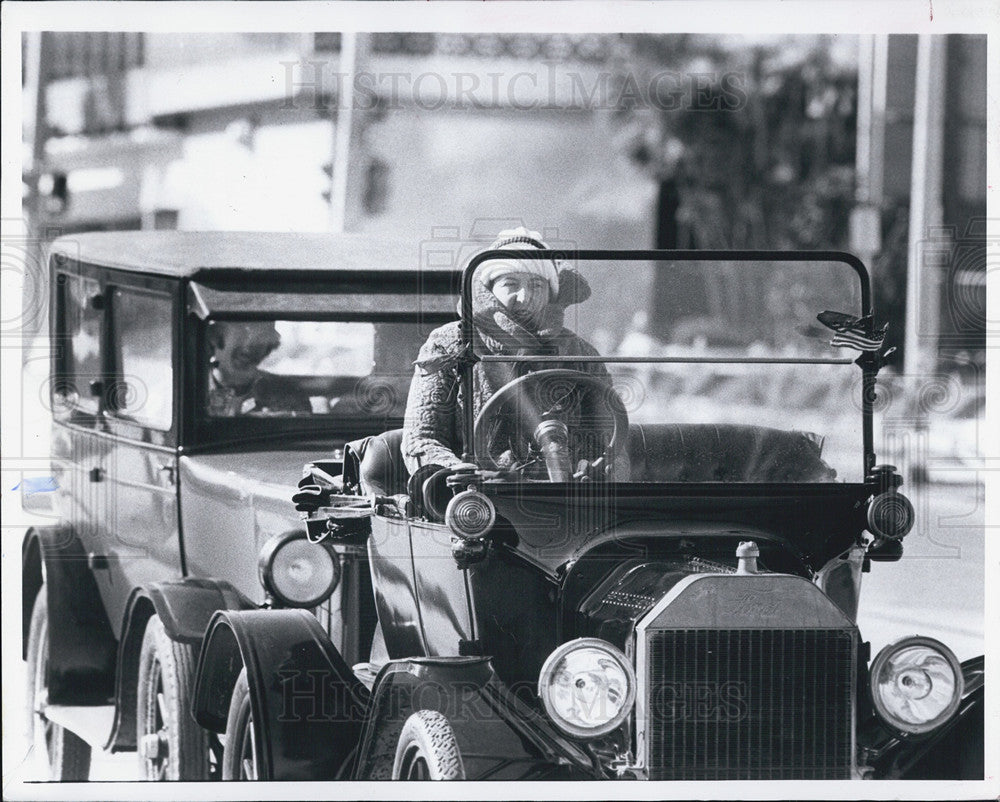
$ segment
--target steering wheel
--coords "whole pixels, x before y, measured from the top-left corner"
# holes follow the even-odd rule
[[[598,447],[606,464],[611,464],[620,450],[628,432],[628,418],[623,403],[606,378],[572,369],[548,369],[529,373],[508,383],[498,390],[482,408],[475,421],[473,435],[475,453],[480,465],[487,469],[497,469],[499,454],[492,451],[495,428],[492,424],[508,415],[515,435],[504,447],[509,446],[518,460],[526,458],[532,442],[541,449],[551,481],[566,481],[571,473],[569,440],[573,429],[580,429],[603,440]]]

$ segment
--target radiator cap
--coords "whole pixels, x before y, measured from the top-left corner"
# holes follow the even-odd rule
[[[759,550],[757,544],[753,541],[741,541],[736,550],[736,554],[738,561],[737,574],[755,574],[758,572],[757,565],[757,559],[759,556]]]

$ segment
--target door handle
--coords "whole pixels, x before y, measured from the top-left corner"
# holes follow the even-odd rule
[[[93,467],[89,472],[89,480],[95,483],[103,481],[106,475],[104,469],[100,467]]]
[[[172,486],[175,484],[175,465],[168,463],[158,463],[157,468],[157,472],[166,476],[167,483]]]
[[[87,556],[87,561],[88,567],[91,571],[108,570],[111,566],[112,562],[117,562],[119,557],[116,552],[112,551],[105,555],[90,552]]]

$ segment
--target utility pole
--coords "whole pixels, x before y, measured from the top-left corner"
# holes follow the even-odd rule
[[[339,83],[336,99],[335,133],[333,145],[330,208],[330,230],[336,233],[357,230],[361,221],[361,201],[367,153],[365,145],[366,111],[356,107],[355,79],[367,66],[370,50],[369,34],[346,32],[341,34],[340,70]]]
[[[884,178],[884,154],[887,84],[888,35],[864,35],[859,37],[858,103],[856,147],[856,181],[855,204],[850,216],[850,233],[851,249],[871,270],[874,259],[881,250],[881,212]]]
[[[918,38],[914,116],[908,248],[908,262],[904,367],[907,375],[914,377],[929,375],[936,367],[940,323],[941,263],[942,245],[948,245],[941,240],[943,210],[942,205],[946,46],[944,35],[921,34]]]
[[[25,166],[23,179],[28,186],[28,200],[26,204],[28,236],[37,242],[45,236],[45,211],[44,200],[39,190],[40,179],[44,171],[45,161],[45,148],[48,137],[46,88],[48,81],[48,71],[51,61],[52,34],[40,31],[26,34],[25,83],[28,97],[32,97],[31,144],[31,162]]]
[[[919,444],[926,442],[928,419],[922,401],[921,387],[935,371],[937,364],[942,269],[946,269],[952,246],[942,226],[943,210],[943,156],[945,121],[946,38],[942,35],[921,34],[918,38],[915,91],[908,250],[904,368],[904,385],[908,402],[907,416],[912,419],[910,481],[915,483],[927,481],[926,448]]]

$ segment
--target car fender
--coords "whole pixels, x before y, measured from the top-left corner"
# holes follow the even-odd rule
[[[165,631],[171,639],[196,646],[200,644],[212,615],[221,609],[236,610],[253,608],[253,604],[245,599],[226,581],[203,578],[189,578],[161,582],[133,589],[128,600],[123,618],[122,635],[118,650],[115,689],[115,720],[107,747],[115,752],[136,750],[136,716],[138,667],[142,642],[147,624],[152,615],[157,615],[163,623]]]
[[[392,661],[382,669],[373,688],[369,714],[361,740],[353,779],[389,779],[399,735],[406,720],[414,712],[426,709],[442,713],[452,726],[461,751],[467,779],[595,779],[591,759],[578,745],[560,735],[542,715],[524,703],[497,678],[490,659],[486,657],[435,657]]]
[[[942,727],[924,736],[906,738],[894,737],[872,762],[876,779],[905,779],[984,780],[984,723],[985,717],[984,694],[984,658],[980,656],[961,663],[965,687],[959,707],[954,716]]]
[[[349,764],[360,736],[369,694],[330,641],[317,619],[304,609],[285,610],[219,611],[210,620],[199,659],[192,712],[198,724],[214,732],[224,732],[232,689],[241,669],[246,667],[253,721],[257,729],[258,778],[270,780],[303,780],[336,779]]]
[[[49,610],[48,703],[55,705],[78,706],[107,705],[114,691],[114,675],[117,646],[96,581],[88,565],[87,555],[79,538],[68,527],[41,527],[29,529],[22,546],[23,615],[29,617],[36,595],[44,584]]]

